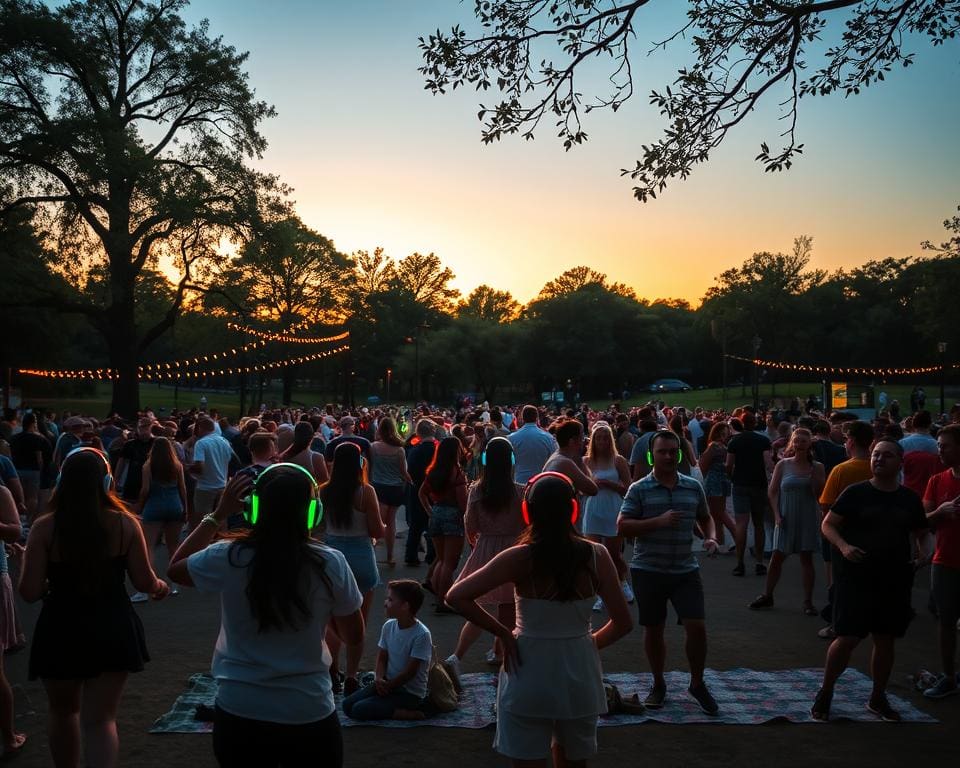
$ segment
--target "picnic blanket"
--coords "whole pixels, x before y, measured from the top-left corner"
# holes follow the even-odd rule
[[[676,724],[705,723],[748,725],[780,720],[798,723],[815,723],[809,711],[823,676],[821,669],[795,669],[762,671],[739,668],[721,671],[707,670],[704,679],[721,708],[717,716],[707,716],[687,694],[689,675],[685,672],[667,672],[668,695],[663,709],[647,711],[644,715],[615,715],[600,717],[600,727],[607,727],[655,722]],[[339,711],[342,725],[407,728],[423,726],[480,729],[495,723],[496,675],[491,673],[462,674],[463,692],[458,710],[421,721],[354,721]],[[171,710],[156,720],[150,728],[150,733],[209,733],[213,723],[195,720],[196,705],[212,707],[216,696],[216,683],[207,673],[190,676],[187,691],[179,696]],[[856,670],[848,668],[838,683],[831,710],[831,718],[867,722],[882,722],[864,708],[872,687],[871,678]],[[651,685],[650,673],[612,673],[603,678],[617,686],[624,698],[638,691],[642,700]],[[938,721],[895,695],[888,695],[892,706],[900,712],[905,722],[934,723]],[[338,709],[342,699],[337,695]]]

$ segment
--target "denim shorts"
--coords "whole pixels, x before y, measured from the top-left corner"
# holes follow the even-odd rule
[[[465,536],[463,514],[456,506],[435,505],[429,516],[428,535],[432,537],[440,536],[461,537]]]
[[[328,546],[341,552],[344,556],[355,578],[359,591],[364,594],[379,585],[379,574],[374,549],[370,538],[366,536],[337,536],[327,535],[324,541]]]

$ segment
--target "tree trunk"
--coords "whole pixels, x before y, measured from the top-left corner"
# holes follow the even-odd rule
[[[139,410],[139,384],[137,350],[137,336],[134,313],[134,303],[131,297],[128,301],[114,302],[107,311],[108,328],[105,334],[108,347],[110,366],[120,375],[113,380],[111,406],[111,413],[117,413],[128,419],[135,419]]]
[[[292,404],[292,396],[295,379],[296,369],[293,365],[283,368],[282,379],[282,404],[288,406]]]

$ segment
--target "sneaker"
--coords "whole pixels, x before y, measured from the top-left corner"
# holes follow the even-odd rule
[[[141,603],[148,602],[150,598],[146,593],[136,592],[130,596],[130,601],[133,603]]]
[[[763,576],[767,574],[767,566],[762,563],[757,563],[755,566],[755,575],[759,576]]]
[[[495,650],[490,649],[485,656],[485,660],[488,665],[493,666],[500,666],[502,663],[502,659],[497,655]]]
[[[599,612],[603,610],[604,604],[602,598],[598,597],[593,606],[592,610],[595,612]]]
[[[893,709],[885,695],[877,698],[871,698],[867,704],[867,710],[876,715],[886,722],[901,722],[901,716],[897,711]]]
[[[831,640],[836,637],[836,633],[834,629],[831,625],[829,625],[822,628],[817,632],[817,636],[822,639]]]
[[[768,609],[774,607],[774,601],[772,596],[764,594],[761,594],[748,604],[748,607],[752,610]]]
[[[825,722],[829,720],[830,707],[832,700],[832,694],[828,694],[821,688],[817,694],[811,710],[811,715],[813,719]]]
[[[928,698],[935,699],[940,699],[948,696],[957,694],[960,690],[957,685],[956,679],[951,680],[947,675],[943,674],[938,677],[935,684],[927,688],[923,691],[923,695]]]
[[[460,659],[454,654],[450,654],[440,665],[446,670],[450,677],[455,689],[458,694],[462,692],[461,671]]]
[[[175,585],[171,584],[170,587],[169,596],[178,596],[180,593],[180,591]]]
[[[657,709],[663,707],[666,695],[666,687],[664,683],[663,685],[654,685],[648,693],[643,703],[646,708],[651,709]]]
[[[633,604],[635,601],[635,596],[631,586],[628,582],[624,581],[622,584],[622,588],[624,596],[628,604]]]
[[[687,690],[690,696],[696,700],[704,713],[712,716],[717,714],[719,710],[718,704],[708,690],[704,683],[696,687],[692,687]]]
[[[342,694],[344,677],[343,677],[342,673],[332,671],[331,669],[330,673],[332,688],[332,693],[337,695]]]
[[[745,567],[743,563],[739,563],[732,571],[732,575],[742,577],[745,575]]]

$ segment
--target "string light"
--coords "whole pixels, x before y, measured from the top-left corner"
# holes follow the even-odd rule
[[[729,354],[725,357],[766,368],[799,372],[826,374],[838,374],[848,376],[877,376],[882,377],[927,374],[943,370],[941,365],[931,366],[900,368],[872,368],[851,366],[847,367],[823,366],[766,360],[757,358],[750,358]],[[956,369],[960,368],[960,364],[953,363],[946,368]]]
[[[158,365],[154,370],[139,370],[138,379],[144,381],[156,381],[182,379],[198,379],[216,376],[256,373],[311,362],[338,354],[349,349],[349,345],[343,345],[323,352],[264,363],[246,366],[237,366],[204,371],[160,370]],[[119,375],[112,369],[57,370],[18,369],[18,374],[55,379],[94,380],[115,380]]]
[[[232,322],[227,322],[227,328],[255,336],[263,340],[287,343],[316,344],[342,341],[349,337],[349,331],[327,337],[299,337],[291,334],[291,331],[304,327],[304,323],[293,326],[286,332],[274,332],[256,329],[246,326],[242,326]]]

